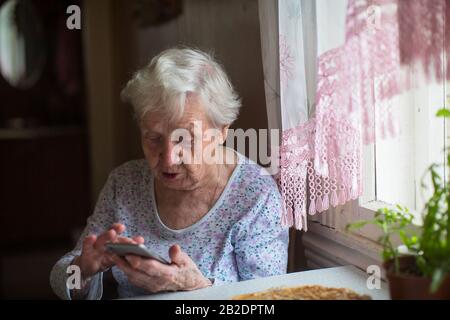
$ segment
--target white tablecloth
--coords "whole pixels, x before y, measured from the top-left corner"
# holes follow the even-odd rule
[[[373,299],[382,300],[389,299],[389,294],[386,283],[381,281],[381,289],[368,289],[366,283],[369,275],[353,266],[339,267],[320,269],[282,275],[239,282],[187,292],[180,292],[162,293],[145,296],[136,297],[132,299],[155,300],[224,300],[229,299],[233,296],[240,294],[250,293],[265,290],[274,287],[287,286],[312,285],[320,285],[334,287],[349,288],[360,294],[365,294],[370,295]]]

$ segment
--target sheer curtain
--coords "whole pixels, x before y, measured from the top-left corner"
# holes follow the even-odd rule
[[[260,0],[259,4],[261,28],[262,51],[264,67],[267,110],[270,128],[277,128],[282,130],[281,158],[281,169],[277,176],[286,207],[283,223],[290,226],[294,226],[299,230],[306,229],[306,205],[308,164],[311,158],[312,147],[309,143],[315,126],[315,120],[309,116],[314,111],[317,74],[317,57],[318,53],[334,46],[338,47],[344,43],[345,33],[344,23],[345,19],[346,0],[339,0],[330,2],[325,0],[316,1],[312,0],[302,1],[291,0],[283,1],[270,1]],[[323,9],[329,10],[325,18]],[[277,147],[273,144],[272,151],[277,151]],[[333,30],[333,34],[327,34],[328,30]],[[302,131],[294,136],[293,132]],[[292,144],[292,148],[288,147],[288,142]],[[325,26],[321,21],[328,22]],[[319,32],[324,37],[318,37]]]
[[[307,214],[313,215],[361,196],[363,175],[361,164],[361,152],[363,144],[373,143],[376,137],[386,138],[398,135],[398,125],[392,114],[392,98],[411,86],[409,79],[403,73],[402,64],[422,63],[429,74],[429,64],[435,66],[434,76],[442,77],[440,61],[442,50],[449,47],[447,18],[449,6],[447,0],[419,1],[391,0],[297,0],[269,1],[259,0],[261,35],[267,107],[270,127],[282,129],[279,151],[280,159],[280,170],[277,176],[285,206],[282,223],[300,230],[307,230]],[[273,141],[272,152],[277,147]]]

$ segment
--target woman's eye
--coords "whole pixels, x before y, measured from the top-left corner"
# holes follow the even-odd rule
[[[152,143],[159,143],[161,141],[161,137],[159,136],[146,136],[146,140],[147,140]]]

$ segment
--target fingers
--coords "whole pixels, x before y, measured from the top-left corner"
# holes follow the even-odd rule
[[[91,235],[84,238],[82,246],[82,251],[85,252],[90,250],[94,247],[93,246],[97,239],[97,236],[95,235]]]
[[[142,276],[143,274],[139,271],[134,269],[123,259],[115,255],[112,258],[112,259],[116,266],[117,267],[124,272],[124,273],[127,277],[130,283],[137,286],[142,287],[141,282],[143,282],[143,278]]]
[[[120,269],[128,276],[129,276],[135,273],[140,273],[140,271],[135,269],[131,267],[127,261],[116,255],[114,255],[113,254],[112,259],[116,266]]]
[[[141,271],[150,276],[160,277],[161,276],[171,276],[174,272],[174,266],[169,266],[162,263],[154,259],[142,258],[138,256],[132,255],[127,255],[125,258],[133,269]]]
[[[114,262],[116,266],[127,274],[129,271],[130,273],[132,269],[125,260],[120,257],[116,255],[112,255],[111,258],[113,262]]]
[[[138,242],[134,240],[136,237],[132,239],[126,237],[120,236],[116,236],[115,240],[111,242],[118,243],[124,243],[139,244]],[[113,256],[114,258],[115,254],[107,250],[104,254],[105,259],[105,263],[112,266],[114,263]],[[141,236],[142,239],[137,239],[138,241],[143,243],[143,239]]]
[[[114,223],[109,230],[100,235],[97,240],[95,244],[95,248],[100,250],[104,250],[104,245],[108,242],[113,242],[117,236],[125,231],[125,226],[122,224],[118,223]]]
[[[151,266],[153,262],[160,263],[155,260],[151,259],[145,259],[135,256],[126,256],[126,260],[130,261],[130,263],[119,257],[114,257],[114,261],[117,267],[123,271],[127,277],[130,283],[137,286],[145,289],[151,292],[156,292],[168,290],[177,290],[178,287],[175,283],[174,274],[169,272],[169,273],[160,272],[157,269],[153,270],[152,274],[147,274],[147,273],[133,267],[140,264],[136,263],[140,258],[141,265],[140,263],[141,269],[147,262],[151,263],[149,265]],[[166,267],[168,266],[162,265]]]
[[[115,243],[132,244],[138,244],[133,239],[126,237],[121,236],[117,236],[114,241]]]
[[[142,236],[138,236],[131,238],[138,244],[144,244],[145,240]]]
[[[176,244],[172,246],[171,246],[169,250],[169,255],[171,259],[172,262],[179,266],[184,266],[192,261],[188,255],[182,251],[180,246]]]
[[[83,241],[82,248],[82,254],[85,258],[88,257],[88,260],[84,259],[85,263],[89,263],[90,267],[96,272],[98,265],[100,270],[111,267],[115,263],[112,261],[111,254],[105,249],[105,244],[109,242],[113,242],[118,236],[118,234],[125,232],[125,225],[118,223],[112,225],[111,229],[103,233],[99,236],[95,235],[90,235],[86,237]],[[133,240],[129,239],[130,242],[134,242]]]
[[[107,231],[100,235],[94,245],[95,249],[102,251],[106,250],[105,249],[104,246],[107,242],[111,242],[116,238],[117,234],[117,232],[113,229],[111,229]]]
[[[138,236],[131,238],[121,236],[117,236],[114,242],[119,243],[125,243],[140,244],[144,244],[145,241],[143,237],[142,236]]]
[[[111,227],[111,229],[115,230],[117,234],[120,234],[124,232],[126,228],[125,225],[124,225],[120,223],[114,223]]]
[[[112,267],[114,265],[114,261],[113,259],[115,255],[114,254],[107,251],[106,251],[103,256],[104,266],[106,268]]]
[[[132,267],[135,269],[139,269],[138,268],[141,264],[140,260],[142,260],[138,257],[133,255],[126,255],[125,258],[131,266]]]

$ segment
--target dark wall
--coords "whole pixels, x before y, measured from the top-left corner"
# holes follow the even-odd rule
[[[91,205],[89,198],[90,179],[88,145],[89,137],[86,128],[86,109],[84,89],[81,31],[66,29],[66,9],[69,4],[80,4],[80,1],[31,1],[42,24],[44,40],[41,44],[45,50],[45,61],[42,72],[36,83],[28,89],[15,88],[0,76],[0,225],[2,229],[2,240],[0,244],[0,298],[53,298],[48,279],[51,267],[62,254],[72,248],[74,239],[90,213]],[[0,0],[0,6],[7,1]]]

